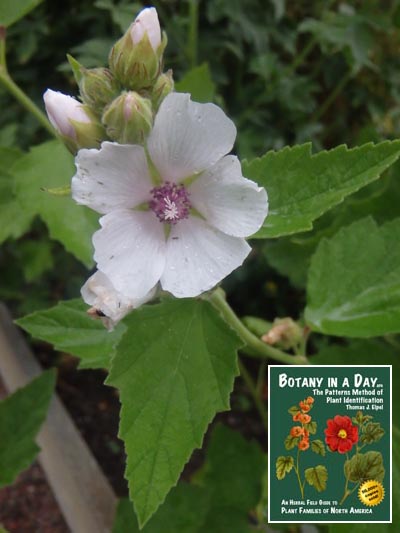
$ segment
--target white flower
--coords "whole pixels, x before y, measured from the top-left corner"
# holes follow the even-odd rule
[[[91,124],[91,119],[86,112],[82,104],[72,97],[64,94],[60,92],[47,89],[43,96],[48,117],[52,125],[60,134],[70,138],[76,140],[76,133],[75,128],[71,120],[80,123]]]
[[[86,282],[80,291],[85,302],[93,307],[89,310],[89,314],[93,314],[101,319],[108,329],[112,330],[117,322],[118,322],[133,309],[138,307],[153,298],[156,290],[154,289],[140,299],[130,299],[120,292],[116,291],[109,279],[101,272],[97,270]]]
[[[154,126],[147,140],[146,150],[140,146],[103,142],[101,149],[81,150],[76,159],[77,172],[72,181],[72,193],[75,200],[105,215],[100,220],[102,228],[94,234],[95,259],[99,269],[109,278],[115,289],[128,298],[143,298],[159,281],[163,289],[178,297],[193,297],[212,288],[242,263],[251,250],[244,238],[254,234],[261,226],[267,214],[268,206],[266,191],[242,176],[240,163],[236,156],[226,155],[232,148],[236,134],[235,126],[216,105],[191,102],[188,94],[172,93],[165,98],[156,116]]]
[[[141,41],[146,32],[150,42],[150,44],[155,52],[161,43],[161,31],[157,12],[155,8],[152,7],[143,9],[137,16],[130,28],[130,32],[133,43],[136,44]]]

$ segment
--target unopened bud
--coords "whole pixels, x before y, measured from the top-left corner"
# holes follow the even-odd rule
[[[156,112],[164,99],[174,88],[174,82],[172,72],[172,70],[169,70],[165,73],[160,75],[157,79],[154,85],[151,96],[154,111]]]
[[[71,152],[75,153],[81,148],[88,148],[99,147],[101,143],[106,137],[104,129],[89,109],[75,99],[62,93],[48,89],[44,94],[44,100],[47,114],[50,121],[53,126],[59,134]]]
[[[106,109],[101,120],[106,128],[107,135],[113,140],[122,144],[142,144],[152,127],[153,121],[153,116],[151,102],[147,99],[142,97],[136,92],[130,91],[122,94],[113,101]]]
[[[110,70],[106,68],[95,68],[93,69],[83,69],[79,85],[80,92],[83,102],[92,108],[96,113],[101,113],[105,107],[120,93],[120,85]]]
[[[162,61],[163,53],[167,43],[166,35],[161,36],[161,32],[157,12],[155,8],[146,8],[140,12],[134,21],[123,36],[113,47],[110,53],[109,60],[110,68],[116,77],[125,88],[136,90],[150,88],[158,77],[162,69]]]
[[[278,345],[285,349],[289,349],[298,345],[303,338],[303,329],[294,321],[290,318],[284,318],[282,319],[275,319],[272,327],[267,333],[262,336],[262,341],[271,345]]]

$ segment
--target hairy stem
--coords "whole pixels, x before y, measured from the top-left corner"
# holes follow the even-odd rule
[[[281,363],[290,364],[308,364],[309,362],[306,356],[296,355],[290,355],[278,349],[264,343],[247,328],[237,316],[227,302],[223,290],[218,288],[212,292],[204,296],[220,313],[224,319],[236,332],[246,345],[241,350],[249,356],[264,359],[269,358]]]

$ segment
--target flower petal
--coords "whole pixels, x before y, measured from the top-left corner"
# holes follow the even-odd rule
[[[189,94],[171,93],[164,99],[156,116],[153,129],[148,139],[148,149],[152,160],[162,177],[164,181],[177,181],[202,171],[215,163],[232,149],[236,135],[236,129],[233,123],[220,108],[213,104],[203,104],[192,102]]]
[[[93,239],[95,250],[94,258],[99,268],[110,280],[115,289],[123,294],[128,298],[136,299],[143,298],[158,282],[164,269],[165,263],[165,250],[166,246],[163,226],[157,219],[152,212],[134,211],[119,209],[106,215],[100,219],[102,228],[94,234]]]
[[[104,314],[103,320],[108,329],[112,329],[121,319],[133,309],[138,307],[149,300],[154,297],[156,290],[155,288],[148,293],[142,298],[138,299],[130,299],[120,292],[116,291],[111,282],[104,273],[100,271],[96,271],[86,282],[81,289],[81,293],[84,301],[96,310]]]
[[[177,297],[191,297],[196,296],[212,288],[235,269],[242,264],[251,249],[244,239],[229,236],[211,227],[200,218],[190,217],[189,219],[183,220],[173,226],[167,244],[165,270],[161,278],[162,287]]]
[[[131,208],[149,200],[152,184],[147,165],[146,156],[143,148],[136,145],[120,145],[116,143],[104,142],[99,150],[95,149],[83,149],[79,151],[76,160],[77,172],[72,180],[72,196],[77,203],[86,205],[103,214],[117,208]]]
[[[247,237],[253,234],[261,227],[268,213],[268,200],[266,190],[254,182],[243,177],[239,160],[234,156],[226,156],[198,177],[188,189],[191,203],[206,219],[208,223],[227,234],[238,237]]]

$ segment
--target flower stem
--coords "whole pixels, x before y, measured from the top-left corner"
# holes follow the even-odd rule
[[[268,433],[268,416],[267,411],[264,404],[259,395],[255,384],[250,374],[246,368],[243,362],[239,360],[239,365],[240,373],[252,397],[253,397],[254,403],[259,413],[263,423],[266,433]]]
[[[299,462],[300,450],[298,447],[297,453],[296,464],[295,469],[298,480],[300,490],[302,499],[304,499],[304,487],[301,481],[299,470]]]
[[[269,358],[285,364],[308,364],[309,362],[306,356],[298,355],[291,355],[286,353],[263,342],[249,330],[237,316],[227,302],[223,290],[218,288],[205,296],[211,303],[221,314],[224,319],[236,332],[244,342],[246,346],[241,350],[250,356],[263,359]]]
[[[55,131],[47,119],[46,115],[36,105],[20,88],[12,79],[7,70],[6,57],[6,29],[2,26],[0,26],[0,82],[15,99],[33,115],[34,115],[41,125],[52,135],[57,136]]]

